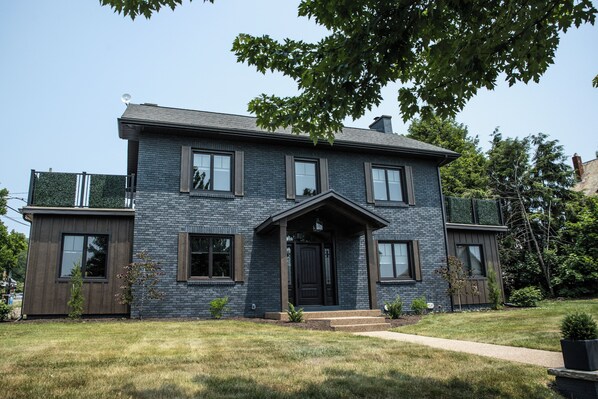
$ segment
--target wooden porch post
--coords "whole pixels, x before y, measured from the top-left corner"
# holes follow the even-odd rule
[[[377,251],[377,248],[375,248],[374,241],[372,233],[373,229],[370,225],[366,225],[365,230],[366,259],[367,266],[369,299],[370,305],[370,309],[378,309],[377,302],[376,284],[378,280],[378,266],[376,260],[376,256],[375,251]]]
[[[288,272],[287,249],[287,219],[282,219],[279,223],[279,235],[280,257],[280,290],[281,308],[281,312],[286,312],[288,309]]]

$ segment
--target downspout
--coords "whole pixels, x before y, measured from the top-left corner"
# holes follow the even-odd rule
[[[444,158],[437,164],[437,174],[439,191],[441,203],[442,218],[444,239],[445,243],[445,257],[448,268],[449,251],[448,253],[448,238],[446,224],[446,216],[444,196],[443,194],[441,177],[440,172],[440,167],[446,163],[448,157],[446,154]],[[451,308],[451,312],[454,312],[454,307],[453,298],[450,294],[449,297]],[[448,282],[450,290],[450,282]]]

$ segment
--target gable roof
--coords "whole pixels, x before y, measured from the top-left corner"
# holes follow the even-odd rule
[[[325,209],[327,214],[336,213],[347,222],[360,224],[360,222],[367,223],[376,229],[382,228],[390,225],[389,221],[332,190],[329,190],[309,198],[287,209],[276,213],[254,228],[257,233],[268,232],[282,220],[292,220],[308,213],[322,209]]]
[[[248,139],[260,139],[290,141],[314,145],[308,134],[292,134],[290,128],[281,129],[271,132],[258,127],[254,117],[157,106],[144,104],[129,104],[119,121],[119,136],[124,139],[135,140],[144,128],[160,127],[164,128],[181,129],[197,133],[202,132],[210,132],[225,135],[242,136]],[[333,146],[338,147],[371,150],[384,150],[397,153],[436,157],[447,163],[459,157],[458,153],[396,134],[383,133],[368,129],[344,127],[342,132],[337,133]],[[329,142],[319,141],[317,145],[330,146]]]

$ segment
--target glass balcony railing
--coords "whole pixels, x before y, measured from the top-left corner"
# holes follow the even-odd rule
[[[499,200],[491,199],[476,199],[452,197],[445,197],[445,204],[447,223],[451,223],[485,225],[495,225],[499,226],[503,225],[502,213]]]
[[[110,175],[79,173],[43,172],[32,170],[30,184],[28,200],[28,206],[53,207],[96,208],[123,209],[130,209],[134,207],[135,185],[135,175]]]

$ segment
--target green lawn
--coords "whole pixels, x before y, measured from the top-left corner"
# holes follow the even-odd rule
[[[334,332],[309,331],[248,322],[224,321],[170,321],[57,323],[0,323],[0,387],[4,398],[189,398],[203,397],[216,398],[359,398],[558,398],[547,386],[551,379],[544,368],[517,364],[464,354],[430,349],[425,347]]]
[[[437,337],[457,339],[555,351],[560,351],[560,323],[564,315],[576,311],[582,311],[590,313],[598,322],[598,298],[589,300],[543,301],[535,308],[526,308],[497,311],[466,312],[460,313],[427,315],[417,324],[393,329],[399,332]]]

